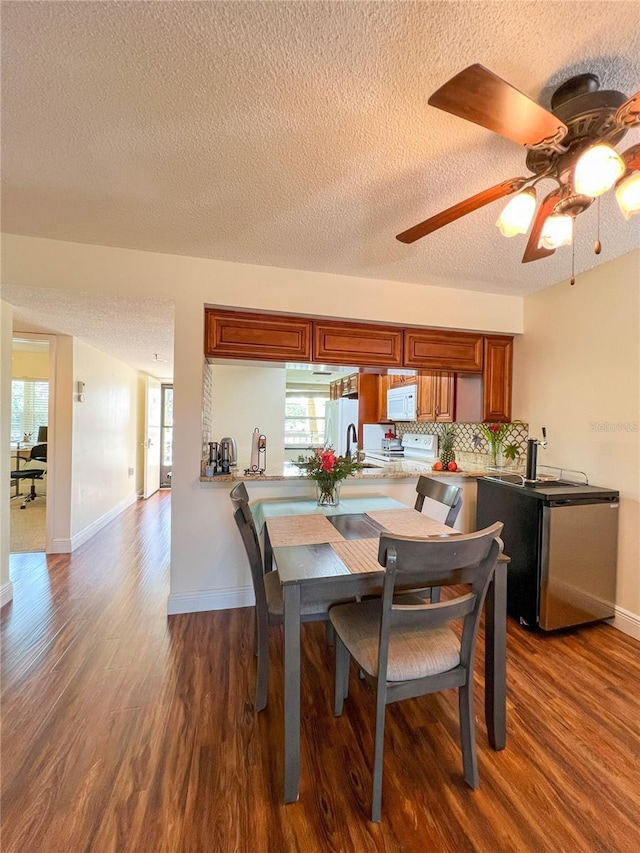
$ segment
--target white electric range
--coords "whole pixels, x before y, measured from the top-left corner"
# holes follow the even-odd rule
[[[409,461],[417,463],[423,463],[429,467],[436,461],[438,454],[438,441],[436,435],[405,433],[402,438],[401,448],[384,449],[380,448],[370,449],[365,449],[365,457],[374,463],[378,462],[387,463],[394,461]]]

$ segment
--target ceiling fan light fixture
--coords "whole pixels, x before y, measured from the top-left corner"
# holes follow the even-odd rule
[[[640,172],[632,172],[619,180],[616,185],[615,193],[618,204],[625,218],[628,219],[634,214],[640,212]]]
[[[598,197],[610,189],[625,171],[625,164],[616,151],[609,144],[598,144],[586,150],[577,161],[574,172],[574,188],[577,193],[593,197]]]
[[[510,200],[501,213],[496,224],[502,235],[508,237],[526,233],[531,225],[537,202],[536,191],[532,187],[519,193]]]
[[[550,250],[571,244],[573,236],[573,218],[567,214],[551,214],[545,221],[543,225],[539,242],[539,247]]]

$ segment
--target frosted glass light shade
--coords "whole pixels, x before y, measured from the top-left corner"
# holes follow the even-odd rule
[[[622,212],[626,219],[629,219],[632,214],[640,212],[640,172],[634,172],[620,180],[616,186],[616,198]]]
[[[624,162],[613,148],[606,144],[600,144],[588,149],[582,154],[575,167],[574,174],[574,188],[577,193],[593,197],[598,197],[612,187],[625,170]]]
[[[571,244],[573,236],[573,222],[572,217],[566,214],[551,214],[545,221],[541,233],[539,242],[539,246],[548,249],[554,249]]]
[[[531,223],[536,207],[536,193],[534,189],[527,189],[513,197],[505,207],[497,220],[496,224],[503,236],[509,237],[519,234],[523,234],[527,232]]]

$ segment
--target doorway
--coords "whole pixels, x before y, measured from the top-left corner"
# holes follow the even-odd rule
[[[161,387],[161,454],[160,477],[160,488],[170,488],[172,475],[172,455],[173,433],[173,385],[163,384]]]
[[[11,417],[10,452],[11,457],[10,544],[10,553],[46,552],[47,460],[50,389],[50,342],[24,336],[13,338],[12,347]]]

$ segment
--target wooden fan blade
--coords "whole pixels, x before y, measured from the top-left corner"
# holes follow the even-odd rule
[[[534,145],[548,139],[558,141],[564,137],[568,131],[566,125],[550,112],[480,64],[474,64],[463,70],[438,89],[427,101],[430,105],[482,126],[521,145]]]
[[[636,144],[620,154],[628,171],[640,170],[640,144]]]
[[[397,235],[396,239],[404,243],[412,243],[432,232],[494,201],[504,197],[518,190],[529,180],[521,177],[508,180],[485,190],[445,210]]]
[[[541,204],[536,214],[531,230],[526,248],[522,259],[522,263],[526,263],[547,257],[555,253],[555,249],[547,249],[538,245],[543,226],[546,219],[551,213],[556,204],[561,198],[561,189],[557,188],[547,195]]]
[[[640,124],[640,92],[637,92],[624,103],[620,106],[615,115],[615,123],[621,127],[629,128]]]

